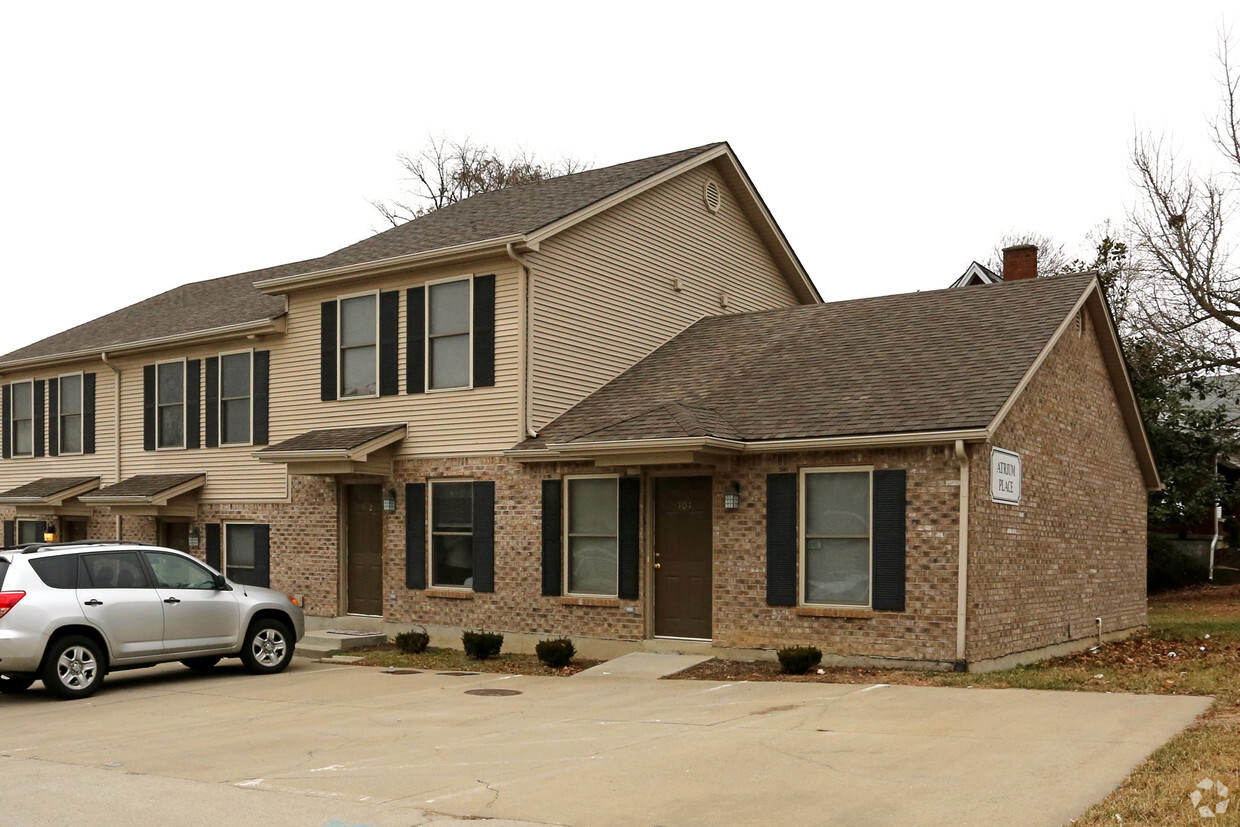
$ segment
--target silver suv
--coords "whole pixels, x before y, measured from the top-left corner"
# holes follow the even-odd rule
[[[238,656],[252,673],[277,673],[287,667],[304,632],[304,613],[294,602],[279,591],[234,583],[189,555],[175,550],[134,543],[90,542],[33,545],[0,551],[0,693],[24,692],[37,678],[54,694],[67,700],[93,695],[108,671],[179,661],[196,670],[209,671],[221,658]]]

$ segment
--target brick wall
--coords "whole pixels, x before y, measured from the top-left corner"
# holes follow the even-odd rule
[[[1146,623],[1145,558],[1146,491],[1101,355],[1096,331],[1086,315],[1080,335],[1070,326],[996,432],[993,445],[1022,454],[1022,502],[1016,507],[990,501],[989,446],[971,446],[970,563],[967,658],[974,661],[1096,636],[1095,617],[1103,617],[1103,632],[1126,630]]]

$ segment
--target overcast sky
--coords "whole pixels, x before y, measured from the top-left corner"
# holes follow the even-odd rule
[[[0,252],[1,354],[182,283],[314,257],[362,239],[382,226],[368,199],[396,195],[401,173],[394,156],[421,148],[429,133],[576,157],[598,167],[720,140],[729,140],[826,300],[944,287],[1009,230],[1046,232],[1075,247],[1099,221],[1121,219],[1133,196],[1126,154],[1136,128],[1167,129],[1183,152],[1212,164],[1204,128],[1218,101],[1216,49],[1225,3],[858,4],[495,3],[316,3],[9,3],[0,33]]]

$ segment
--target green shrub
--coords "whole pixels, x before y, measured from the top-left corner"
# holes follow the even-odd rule
[[[462,636],[463,647],[466,655],[477,660],[484,660],[499,654],[503,643],[504,636],[500,633],[481,631],[474,632],[470,631],[465,631]]]
[[[1150,593],[1176,589],[1195,584],[1204,583],[1208,580],[1209,568],[1176,547],[1172,541],[1165,536],[1150,534],[1148,538],[1147,579],[1147,588]]]
[[[420,627],[421,631],[411,631],[399,633],[393,638],[393,642],[404,654],[420,654],[425,651],[429,643],[430,639],[424,627]]]
[[[780,663],[782,672],[788,674],[805,674],[809,669],[818,665],[822,658],[822,653],[818,648],[810,646],[795,646],[781,649],[777,651],[777,656]]]
[[[574,644],[566,637],[543,640],[536,644],[536,654],[540,661],[550,667],[561,668],[569,665],[576,652]]]

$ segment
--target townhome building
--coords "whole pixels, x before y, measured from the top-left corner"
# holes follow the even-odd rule
[[[980,669],[1081,646],[1144,625],[1144,492],[1159,485],[1107,307],[1092,273],[825,304],[730,146],[714,144],[476,196],[319,258],[182,286],[0,357],[3,409],[0,509],[6,546],[43,539],[121,538],[187,549],[238,582],[273,586],[294,594],[319,627],[425,625],[444,641],[471,627],[503,630],[517,649],[549,635],[571,635],[586,654],[641,648],[757,652],[800,642],[818,646],[837,662]]]

